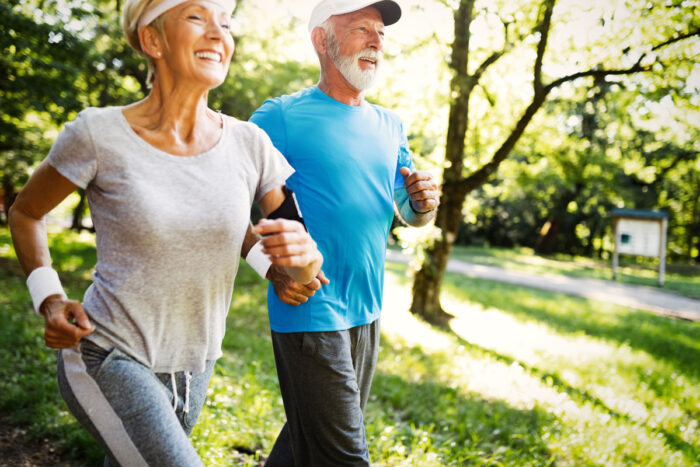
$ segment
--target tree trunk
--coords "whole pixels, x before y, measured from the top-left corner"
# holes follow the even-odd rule
[[[13,184],[8,175],[4,175],[2,181],[2,193],[3,215],[0,219],[0,221],[4,226],[8,222],[9,210],[12,203],[16,194],[15,192]]]
[[[469,28],[472,21],[474,0],[462,0],[458,9],[454,12],[455,38],[452,47],[452,56],[451,65],[454,74],[450,86],[452,97],[446,142],[446,159],[448,163],[443,171],[441,205],[438,211],[435,224],[441,231],[440,239],[427,249],[424,263],[414,277],[413,291],[412,312],[433,323],[444,323],[449,316],[443,311],[440,301],[440,288],[454,240],[462,217],[461,212],[464,196],[457,188],[462,175],[465,140],[468,124],[469,99],[476,82],[468,73],[468,61],[470,33]]]
[[[72,230],[79,232],[85,228],[82,223],[84,216],[86,204],[86,194],[84,189],[79,189],[78,192],[80,196],[79,202],[76,206],[73,211],[73,218],[71,226]]]
[[[425,251],[425,259],[420,270],[416,272],[412,289],[413,299],[410,309],[413,313],[423,317],[426,321],[437,324],[444,324],[451,316],[444,311],[441,305],[440,298],[441,285],[446,269],[447,264],[462,217],[462,208],[464,197],[457,191],[445,191],[442,197],[441,205],[436,218],[435,225],[441,229],[441,236],[432,246]]]
[[[550,210],[548,219],[540,232],[540,235],[536,241],[535,248],[535,253],[539,255],[547,255],[551,254],[555,251],[557,238],[558,234],[565,223],[565,217],[568,210],[568,205],[573,201],[577,199],[583,187],[583,184],[577,184],[574,190],[568,191],[561,196],[556,206]]]
[[[695,233],[695,229],[698,222],[698,214],[699,200],[697,195],[692,201],[691,216],[691,220],[686,229],[687,243],[687,259],[689,263],[693,261],[693,240]],[[700,179],[693,173],[693,181],[697,183],[691,184],[697,186],[695,192],[700,194]],[[700,239],[698,247],[700,250]]]

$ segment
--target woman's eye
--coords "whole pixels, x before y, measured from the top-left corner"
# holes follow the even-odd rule
[[[221,27],[228,30],[229,28],[230,30],[230,25],[228,24],[222,24]]]
[[[201,20],[201,17],[197,15],[191,15],[187,17],[189,18],[187,19],[196,20]]]

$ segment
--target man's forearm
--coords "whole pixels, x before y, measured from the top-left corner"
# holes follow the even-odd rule
[[[436,210],[434,209],[424,213],[416,212],[411,205],[409,196],[405,189],[397,189],[395,192],[395,202],[397,206],[399,215],[402,221],[407,224],[415,227],[419,227],[425,225],[433,219],[436,214]]]

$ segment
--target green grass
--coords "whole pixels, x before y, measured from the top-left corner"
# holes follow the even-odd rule
[[[442,298],[444,307],[455,316],[447,329],[434,328],[408,313],[410,280],[403,265],[389,264],[387,270],[382,342],[378,366],[366,415],[366,426],[373,464],[379,466],[548,466],[695,466],[700,460],[700,324],[674,320],[639,311],[573,297],[447,274]],[[265,311],[265,284],[243,263],[237,282],[224,345],[224,355],[217,364],[206,405],[192,439],[206,465],[257,465],[258,455],[268,453],[284,420]],[[65,457],[91,466],[99,463],[101,455],[93,440],[73,421],[59,397],[55,381],[55,353],[42,345],[42,321],[31,313],[23,277],[14,259],[6,229],[0,229],[0,355],[0,417],[24,428],[35,437],[55,442]],[[91,237],[59,232],[50,237],[56,266],[70,295],[78,298],[89,282],[91,266],[95,258]]]
[[[573,257],[568,255],[536,256],[532,249],[523,247],[511,249],[455,246],[451,258],[478,264],[497,266],[513,270],[544,274],[559,274],[568,276],[612,280],[612,272],[611,261],[606,261],[582,257]],[[617,280],[621,283],[658,287],[658,260],[621,256]],[[669,264],[666,271],[664,289],[692,298],[700,299],[700,265]]]

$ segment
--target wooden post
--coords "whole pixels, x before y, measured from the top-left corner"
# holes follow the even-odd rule
[[[662,288],[664,286],[665,276],[666,242],[667,231],[667,219],[663,218],[659,224],[661,230],[660,234],[659,269],[659,284]]]
[[[619,218],[615,217],[613,221],[614,248],[612,266],[613,280],[617,280],[617,274],[619,258],[619,241],[618,228]]]

